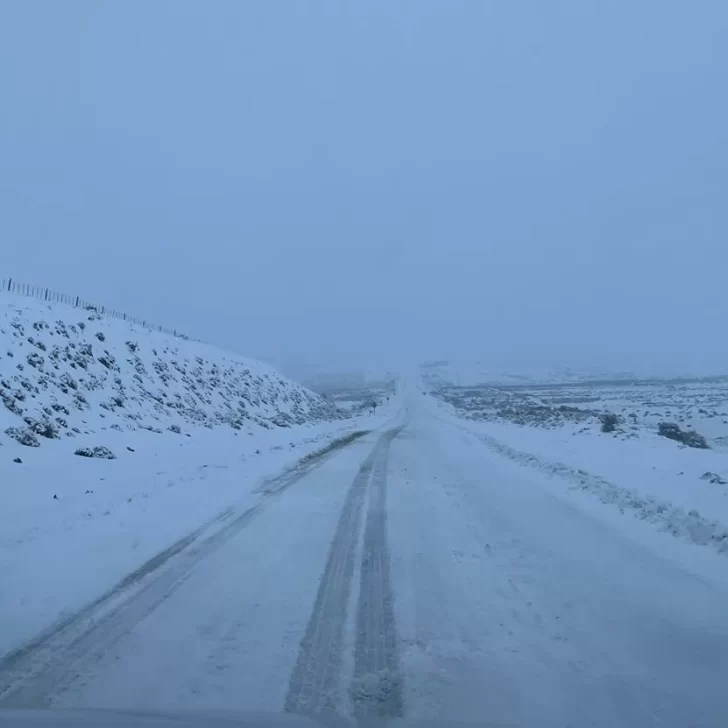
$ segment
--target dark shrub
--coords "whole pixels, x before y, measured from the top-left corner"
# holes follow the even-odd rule
[[[693,431],[684,431],[675,423],[661,422],[658,426],[658,434],[662,436],[679,442],[693,448],[705,449],[709,448],[705,437]]]
[[[604,413],[600,415],[600,419],[602,424],[601,431],[605,433],[610,433],[615,431],[616,427],[619,422],[619,419],[617,415],[613,413]]]
[[[30,447],[40,447],[40,442],[34,433],[28,429],[13,427],[5,429],[5,434],[14,439],[22,445]]]
[[[115,459],[116,457],[110,449],[104,446],[98,446],[91,448],[80,448],[76,450],[74,454],[82,457],[108,459]]]

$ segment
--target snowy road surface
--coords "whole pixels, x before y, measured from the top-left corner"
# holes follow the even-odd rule
[[[549,486],[546,476],[497,455],[462,428],[439,417],[414,393],[396,420],[345,447],[302,476],[272,484],[246,512],[228,514],[216,530],[201,535],[125,590],[0,665],[0,705],[166,709],[237,709],[368,716],[457,719],[520,726],[728,726],[728,590],[720,576],[728,561],[707,549],[681,543],[643,523]]]

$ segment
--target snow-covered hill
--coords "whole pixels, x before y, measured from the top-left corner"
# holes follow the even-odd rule
[[[11,439],[35,448],[49,439],[70,438],[112,430],[138,430],[184,432],[194,427],[269,428],[332,420],[342,417],[335,407],[318,395],[285,378],[266,365],[224,352],[214,347],[148,329],[119,320],[104,317],[95,309],[79,309],[61,304],[49,304],[8,293],[0,293],[0,400],[0,441]]]

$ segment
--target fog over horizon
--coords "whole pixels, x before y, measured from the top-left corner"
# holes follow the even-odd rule
[[[410,0],[406,2],[257,2],[37,0],[0,6],[0,223],[2,276],[82,296],[297,373],[347,370],[385,371],[428,360],[481,361],[496,370],[538,371],[560,366],[640,373],[728,373],[728,102],[724,90],[728,61],[728,5],[717,0],[497,2]]]

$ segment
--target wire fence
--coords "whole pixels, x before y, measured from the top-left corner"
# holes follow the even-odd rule
[[[176,330],[155,325],[147,321],[110,308],[92,303],[77,296],[72,296],[54,291],[50,289],[19,282],[12,278],[2,279],[2,291],[5,291],[51,303],[60,303],[84,310],[93,310],[102,315],[126,321],[152,330],[161,332],[187,340],[190,338]]]

